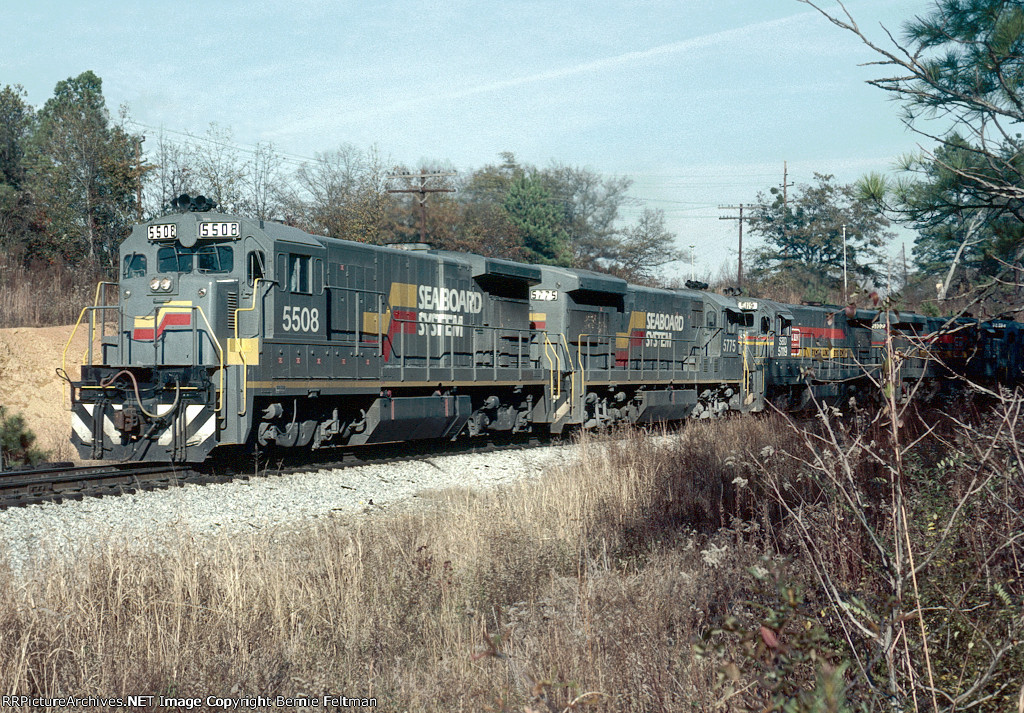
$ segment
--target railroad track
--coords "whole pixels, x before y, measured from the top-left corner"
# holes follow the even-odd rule
[[[44,502],[123,493],[144,489],[151,489],[181,484],[197,477],[196,471],[180,466],[131,463],[114,465],[88,466],[48,465],[40,468],[0,472],[0,509]]]
[[[34,469],[0,472],[0,509],[40,503],[112,495],[184,485],[188,483],[202,484],[237,479],[299,473],[313,470],[338,469],[363,465],[394,463],[430,457],[468,453],[484,453],[551,445],[552,441],[535,437],[524,437],[493,441],[470,441],[444,444],[413,442],[375,445],[333,450],[314,455],[306,454],[302,457],[286,456],[276,460],[271,456],[262,462],[250,458],[252,469],[239,466],[247,459],[227,456],[196,467],[168,464],[124,463],[95,466],[74,466],[70,464],[53,464]]]
[[[318,453],[304,453],[297,457],[291,454],[276,461],[271,457],[267,459],[267,465],[274,464],[265,474],[292,474],[311,470],[338,469],[363,465],[376,465],[401,462],[439,456],[463,454],[477,454],[507,450],[517,450],[557,444],[562,440],[530,435],[487,440],[478,439],[450,442],[413,441],[367,445],[350,448],[329,449]],[[218,472],[236,474],[229,469],[217,468]]]

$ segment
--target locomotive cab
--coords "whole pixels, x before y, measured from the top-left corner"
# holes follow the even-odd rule
[[[135,227],[120,249],[119,299],[114,334],[106,335],[112,307],[92,307],[89,323],[92,330],[102,327],[101,344],[99,359],[87,359],[80,382],[73,383],[72,440],[84,459],[201,461],[216,444],[241,442],[245,436],[238,420],[224,418],[229,405],[244,388],[244,372],[228,368],[257,358],[259,340],[239,338],[240,326],[257,335],[256,324],[238,324],[257,321],[256,298],[271,269],[255,228],[240,218],[208,212],[191,212],[166,216]]]
[[[226,334],[239,303],[240,238],[238,222],[205,221],[182,226],[172,223],[146,226],[148,235],[144,244],[134,234],[122,247],[122,268],[121,291],[122,313],[131,316],[120,328],[117,350],[109,350],[119,358],[109,364],[121,366],[147,366],[155,364],[196,365],[214,366],[221,363],[223,346],[216,337]],[[210,226],[218,226],[215,230],[235,233],[230,236],[195,239],[197,230],[210,233]]]

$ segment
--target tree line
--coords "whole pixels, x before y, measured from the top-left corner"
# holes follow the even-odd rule
[[[218,210],[262,220],[278,220],[316,234],[379,244],[425,240],[435,247],[517,260],[608,272],[636,282],[655,283],[661,267],[682,257],[662,211],[645,209],[633,223],[624,222],[622,209],[636,202],[627,195],[632,181],[557,162],[541,168],[521,162],[511,153],[501,153],[497,162],[460,174],[445,165],[412,167],[391,162],[375,148],[363,149],[347,144],[300,161],[282,155],[268,142],[246,150],[236,145],[231,129],[213,124],[200,136],[132,132],[125,108],[115,121],[106,107],[100,78],[90,71],[58,83],[52,97],[38,111],[28,104],[22,87],[6,86],[0,92],[0,247],[26,263],[36,260],[80,264],[83,260],[112,271],[119,245],[134,222],[164,215],[179,194],[203,195],[217,203]],[[837,186],[831,176],[816,176],[817,185],[800,187],[784,206],[780,195],[760,196],[749,225],[765,242],[754,256],[755,277],[809,284],[808,296],[829,288],[830,273],[821,267],[835,262],[841,224],[849,226],[849,257],[854,273],[870,280],[890,224],[878,210],[854,196],[853,186]]]
[[[181,193],[206,195],[225,212],[284,222],[317,234],[380,244],[425,240],[436,247],[526,261],[603,271],[648,284],[659,279],[659,268],[681,257],[662,211],[646,209],[632,224],[623,219],[631,181],[558,162],[538,168],[504,152],[495,163],[456,174],[447,166],[409,166],[391,161],[376,150],[343,145],[298,163],[264,142],[249,150],[237,147],[230,129],[212,124],[203,136],[175,138],[162,131],[147,135],[131,131],[126,108],[115,121],[106,106],[99,76],[86,72],[58,83],[52,97],[36,110],[20,86],[0,89],[0,250],[23,261],[92,262],[112,270],[118,246],[132,223],[164,214]],[[751,255],[752,275],[763,289],[787,285],[807,300],[830,300],[841,287],[844,261],[853,286],[885,285],[885,251],[897,222],[917,232],[909,265],[918,285],[935,286],[938,299],[969,292],[987,279],[989,286],[1016,281],[1024,256],[1024,29],[1024,7],[1010,0],[938,0],[930,13],[906,23],[902,34],[888,33],[889,45],[875,44],[840,4],[840,14],[829,14],[811,0],[801,0],[822,12],[832,23],[858,37],[880,56],[877,64],[892,74],[870,82],[895,96],[908,126],[920,135],[923,148],[903,158],[892,174],[871,174],[848,186],[823,173],[788,193],[773,189],[760,193],[747,218],[750,231],[761,240]],[[419,201],[428,203],[424,221]]]
[[[609,272],[639,282],[655,280],[659,267],[680,257],[662,211],[646,209],[634,223],[623,221],[623,208],[635,202],[627,195],[632,181],[560,163],[539,167],[520,162],[512,153],[500,154],[500,161],[462,174],[389,162],[376,150],[344,145],[297,164],[264,142],[249,150],[238,148],[230,129],[212,123],[203,136],[174,138],[161,131],[149,136],[131,130],[126,108],[115,121],[106,106],[101,79],[89,70],[57,84],[53,96],[39,109],[30,106],[20,85],[0,89],[0,248],[27,263],[36,260],[77,264],[84,260],[113,270],[119,245],[134,223],[168,213],[172,201],[181,194],[203,195],[215,202],[219,211],[265,220],[278,220],[316,234],[378,244],[425,240],[436,248],[475,252],[496,257]],[[428,205],[424,225],[419,202],[425,199]],[[408,192],[418,187],[428,189],[425,193]]]
[[[873,41],[841,2],[835,10],[826,10],[815,0],[798,0],[816,9],[837,27],[854,35],[875,53],[883,77],[868,82],[894,96],[903,121],[918,137],[920,149],[900,157],[890,174],[871,173],[848,185],[838,184],[831,175],[815,174],[812,181],[789,192],[775,188],[760,193],[748,216],[749,231],[762,240],[751,253],[752,275],[761,291],[798,295],[813,302],[831,300],[842,291],[845,264],[851,291],[859,287],[903,287],[905,265],[895,265],[885,252],[897,223],[916,232],[910,263],[910,284],[918,302],[937,308],[956,295],[965,303],[992,299],[1000,311],[1013,311],[1024,274],[1024,7],[1018,0],[937,0],[928,13],[905,22],[901,32],[882,31],[887,43]]]

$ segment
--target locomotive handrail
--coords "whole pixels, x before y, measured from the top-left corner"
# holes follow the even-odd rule
[[[223,396],[225,376],[224,359],[224,351],[219,342],[214,331],[201,306],[192,304],[191,308],[194,312],[197,310],[202,317],[209,331],[208,335],[217,350],[218,356],[218,366],[220,385],[215,398],[215,413],[219,414],[223,408],[224,400]],[[198,350],[193,350],[193,362],[198,361]],[[192,321],[194,335],[196,334],[195,323],[196,322]],[[154,345],[156,342],[156,335],[154,329]],[[156,313],[153,318],[156,320]],[[155,311],[158,312],[159,308]]]
[[[560,396],[560,383],[561,361],[558,355],[557,350],[548,337],[548,333],[545,330],[544,334],[545,354],[548,358],[550,366],[549,375],[549,379],[553,402],[557,400]],[[557,361],[557,372],[556,369],[556,359]]]
[[[62,355],[62,370],[66,371],[66,354],[86,312],[91,310],[90,321],[90,332],[89,341],[87,349],[89,366],[92,366],[92,345],[95,335],[95,309],[117,309],[119,305],[99,305],[100,291],[104,286],[117,285],[117,283],[109,281],[99,281],[96,287],[93,305],[84,307],[81,311],[72,332],[65,345]],[[103,333],[100,337],[105,336],[105,329],[106,319],[101,322],[103,326]],[[86,353],[83,353],[83,361],[86,361]]]
[[[107,286],[112,285],[117,286],[117,283],[108,281],[99,281],[95,291],[93,307],[100,307],[99,302],[101,289]],[[95,333],[95,312],[94,310],[91,316],[90,343],[90,347]],[[105,335],[105,328],[106,320],[101,321],[102,327],[101,340]],[[103,289],[104,301],[106,303],[106,291]],[[108,305],[102,305],[105,307]]]
[[[746,394],[751,394],[753,391],[752,371],[748,359],[748,350],[749,344],[747,336],[745,329],[741,340],[742,350],[741,354],[742,358],[742,389],[744,393],[742,398],[746,399]]]
[[[101,306],[87,306],[82,309],[70,336],[69,337],[62,352],[62,369],[66,370],[66,356],[75,335],[86,313],[101,310],[119,309],[119,305],[105,305]],[[88,345],[82,357],[82,361],[92,367],[93,351],[92,345],[94,337],[94,320],[90,319],[90,333]]]
[[[588,339],[592,336],[600,338],[596,335],[582,333],[578,335],[577,350],[577,362],[579,367],[580,379],[580,390],[585,396],[586,392],[586,371],[584,368],[582,350],[584,339]]]
[[[66,374],[66,359],[67,353],[81,323],[87,311],[94,309],[94,307],[86,306],[81,310],[77,321],[62,351],[62,356],[61,371]],[[91,366],[92,356],[92,347],[93,333],[89,334],[89,344],[87,348],[89,366]],[[83,354],[82,361],[86,360],[86,354]],[[91,325],[89,330],[92,331]],[[110,307],[103,307],[105,309]]]
[[[442,369],[448,372],[448,381],[455,381],[455,368],[465,368],[471,370],[473,381],[476,382],[479,368],[476,362],[477,343],[474,337],[467,348],[471,351],[471,363],[464,367],[456,365],[456,327],[471,331],[470,336],[479,331],[488,330],[492,335],[490,353],[493,378],[498,379],[499,365],[498,337],[511,340],[513,333],[517,343],[515,368],[521,381],[524,369],[523,341],[529,342],[531,335],[548,333],[533,329],[522,329],[484,324],[448,324],[441,322],[424,322],[404,317],[392,317],[392,321],[400,326],[394,331],[399,334],[397,350],[392,352],[396,356],[400,382],[406,380],[407,354],[405,347],[406,324],[424,325],[428,332],[425,336],[426,344],[425,362],[423,367],[424,379],[430,382],[432,370]],[[442,341],[442,351],[436,355],[432,351],[432,345],[435,338]],[[437,327],[439,333],[433,335],[429,333],[429,327]],[[431,360],[435,356],[438,360],[438,366],[431,366]],[[444,333],[444,327],[451,327],[452,331],[449,335]],[[556,361],[549,355],[549,361],[553,369]],[[556,351],[557,364],[561,367],[561,358]],[[385,337],[394,345],[394,336]],[[548,341],[545,335],[546,346],[554,346]],[[443,343],[447,339],[447,349]],[[448,363],[444,363],[446,356]]]
[[[86,311],[91,309],[88,305],[82,309],[74,327],[68,339],[62,352],[62,370],[66,372],[66,356],[67,352],[81,322],[85,315]]]
[[[567,339],[564,333],[560,333],[559,336],[565,349],[568,365],[573,368],[570,371],[570,415],[572,412],[573,404],[575,403],[576,393],[575,384],[576,380],[574,374],[575,370],[575,366],[572,362],[571,355],[571,350]]]
[[[247,380],[248,382],[247,369],[248,365],[246,361],[245,352],[239,344],[238,327],[239,322],[238,317],[239,313],[243,311],[254,311],[256,307],[259,290],[259,283],[264,280],[257,277],[254,281],[253,286],[252,303],[249,307],[237,308],[234,313],[234,336],[235,346],[242,362],[242,388],[241,409],[238,413],[239,416],[244,416],[247,411]]]
[[[680,353],[679,345],[690,345],[693,341],[684,337],[656,338],[657,345],[648,345],[643,341],[637,348],[631,343],[632,337],[619,334],[580,334],[576,343],[580,371],[604,371],[610,374],[613,368],[610,363],[606,368],[588,367],[582,354],[583,346],[591,347],[602,343],[610,345],[621,339],[629,340],[626,345],[626,371],[634,370],[631,365],[634,358],[638,358],[639,364],[635,371],[639,371],[642,377],[645,371],[653,371],[658,374],[667,371],[674,375],[688,370],[684,367],[689,363],[689,357]],[[661,366],[662,351],[671,348],[669,361],[671,365],[666,369]],[[649,359],[658,363],[650,369],[644,365]],[[692,371],[699,371],[695,363]],[[671,346],[666,346],[662,342],[669,342]]]

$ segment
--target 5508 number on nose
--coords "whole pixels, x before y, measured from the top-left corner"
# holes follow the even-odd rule
[[[283,310],[282,323],[282,327],[284,331],[305,332],[318,332],[320,327],[319,322],[319,310],[316,308],[311,308],[295,306],[285,306]]]

